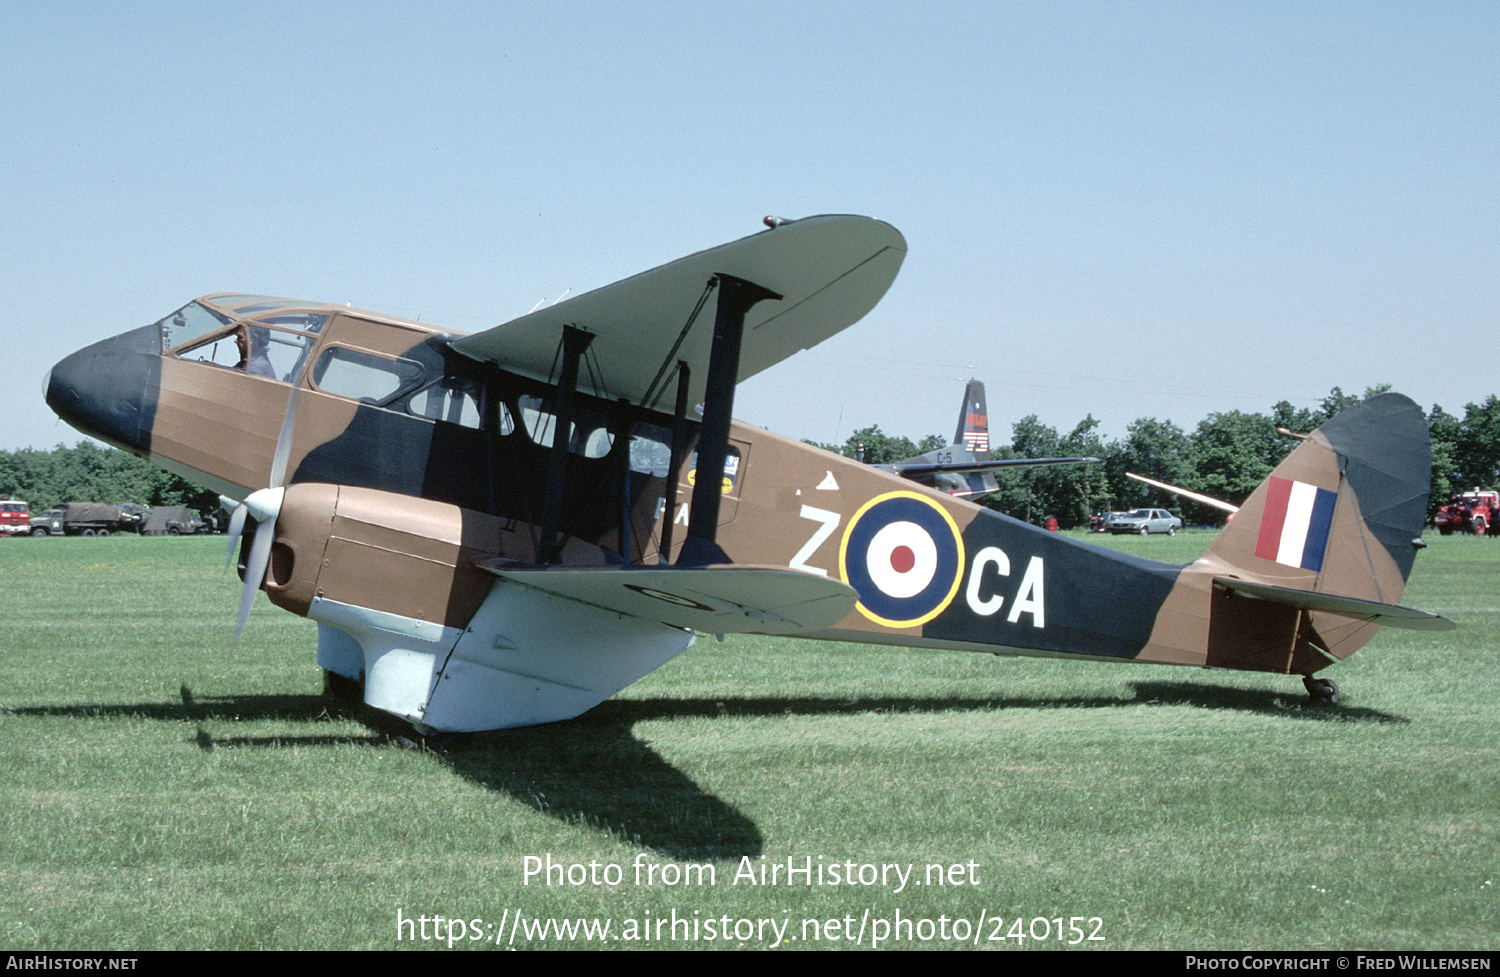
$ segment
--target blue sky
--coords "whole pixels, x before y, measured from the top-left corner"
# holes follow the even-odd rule
[[[736,415],[792,436],[835,442],[868,423],[908,437],[950,433],[966,377],[984,380],[997,429],[1029,413],[1065,431],[1089,413],[1115,438],[1137,417],[1169,418],[1189,428],[1210,411],[1315,404],[1336,384],[1352,392],[1380,382],[1453,412],[1500,389],[1500,5],[1339,3],[70,3],[15,0],[0,5],[0,275],[5,449],[76,441],[40,400],[45,369],[74,348],[156,319],[195,296],[226,289],[338,301],[472,332],[688,253],[757,231],[764,214],[868,213],[900,228],[911,251],[888,297],[861,324],[741,386]]]

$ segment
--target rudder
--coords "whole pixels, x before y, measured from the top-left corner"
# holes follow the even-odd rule
[[[1425,519],[1431,472],[1431,449],[1425,418],[1415,403],[1400,394],[1380,394],[1340,413],[1310,435],[1256,489],[1194,567],[1223,578],[1276,588],[1318,593],[1388,605],[1397,605],[1411,570]],[[1297,628],[1291,670],[1309,673],[1358,649],[1379,629],[1375,620],[1306,607]]]

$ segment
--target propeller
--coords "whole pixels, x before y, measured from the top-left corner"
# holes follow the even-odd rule
[[[234,635],[234,643],[236,647],[245,627],[255,595],[264,581],[275,532],[275,525],[283,499],[285,478],[292,441],[300,387],[293,385],[273,456],[267,487],[251,493],[233,511],[228,529],[226,567],[230,564],[243,533],[247,518],[254,518],[256,525],[243,575],[244,585]]]

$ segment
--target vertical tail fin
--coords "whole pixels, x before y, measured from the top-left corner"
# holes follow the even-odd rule
[[[1311,672],[1328,663],[1327,658],[1342,659],[1364,644],[1383,623],[1395,623],[1396,615],[1381,615],[1380,607],[1394,611],[1412,567],[1426,515],[1431,466],[1430,444],[1425,418],[1415,403],[1400,394],[1379,394],[1341,413],[1310,434],[1253,493],[1194,567],[1214,572],[1219,587],[1300,610],[1291,671]],[[1371,613],[1354,613],[1366,601]]]

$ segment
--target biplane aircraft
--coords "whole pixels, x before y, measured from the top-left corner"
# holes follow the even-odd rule
[[[423,731],[474,731],[573,718],[687,649],[697,634],[753,633],[1003,654],[1236,668],[1303,675],[1314,697],[1334,694],[1315,674],[1364,645],[1381,627],[1448,628],[1441,617],[1396,605],[1420,544],[1431,460],[1423,414],[1404,396],[1380,395],[1330,420],[1281,464],[1195,564],[1170,566],[1074,542],[901,477],[731,420],[736,383],[860,320],[892,285],[907,247],[894,227],[865,217],[767,219],[768,229],[468,336],[344,306],[243,294],[215,294],[65,358],[47,376],[47,403],[74,427],[235,499],[245,585],[237,633],[259,588],[278,606],[318,622],[318,661],[333,681]]]
[[[1028,468],[1064,464],[1098,463],[1099,459],[1090,457],[990,459],[988,421],[984,383],[971,378],[967,384],[953,443],[949,446],[886,465],[873,466],[961,498],[976,499],[996,493],[998,489],[995,472],[1005,469]]]

